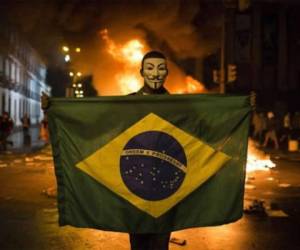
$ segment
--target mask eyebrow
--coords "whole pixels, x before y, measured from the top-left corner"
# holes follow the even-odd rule
[[[164,66],[166,66],[166,63],[162,63],[158,65],[159,67],[163,65]]]
[[[147,62],[146,65],[147,67],[147,65],[154,66],[154,64]]]

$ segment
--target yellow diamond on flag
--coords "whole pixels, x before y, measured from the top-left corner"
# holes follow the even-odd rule
[[[150,113],[92,154],[77,164],[76,166],[113,192],[126,200],[139,209],[156,218],[161,216],[205,182],[230,160],[230,157],[224,153],[216,150],[203,142],[155,114]]]

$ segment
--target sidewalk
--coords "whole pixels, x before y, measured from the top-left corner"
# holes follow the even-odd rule
[[[46,145],[47,144],[43,141],[39,139],[39,134],[40,130],[39,126],[34,126],[29,129],[29,136],[31,137],[27,137],[27,139],[31,139],[27,142],[24,140],[24,135],[22,129],[16,129],[8,138],[11,142],[12,140],[13,144],[12,146],[8,145],[6,153],[29,153],[34,152],[40,149]]]

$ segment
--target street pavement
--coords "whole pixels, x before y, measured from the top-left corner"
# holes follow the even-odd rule
[[[57,223],[58,218],[56,198],[47,196],[43,191],[50,187],[55,187],[55,177],[51,151],[51,147],[38,140],[38,130],[31,130],[32,145],[22,146],[22,134],[17,134],[12,137],[15,141],[14,147],[9,149],[8,153],[0,154],[0,249],[10,249],[83,250],[87,249],[100,250],[129,250],[128,234],[88,229],[80,229],[68,226],[60,228]],[[265,171],[258,171],[249,173],[247,183],[245,187],[245,212],[243,218],[237,222],[216,227],[195,228],[171,233],[173,237],[186,240],[187,244],[183,247],[170,242],[170,250],[275,250],[300,249],[299,229],[300,223],[300,152],[293,153],[278,151],[269,151],[273,160],[276,164],[275,168]]]
[[[40,133],[40,129],[38,125],[34,125],[36,126],[33,126],[29,129],[28,136],[24,136],[24,135],[23,131],[19,128],[15,129],[13,133],[8,137],[8,141],[10,141],[14,144],[10,145],[7,145],[7,149],[8,149],[6,153],[28,153],[36,151],[43,147],[46,143],[39,138]]]

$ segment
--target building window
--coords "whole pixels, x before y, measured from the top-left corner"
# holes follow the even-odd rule
[[[16,65],[16,76],[15,80],[16,78],[16,83],[18,83],[19,85],[20,81],[20,67],[17,63]]]
[[[5,75],[7,79],[9,79],[10,73],[10,67],[9,63],[10,65],[9,59],[6,59],[5,62]]]
[[[12,62],[11,65],[11,73],[10,78],[14,83],[15,81],[15,74],[16,66],[14,62]]]
[[[19,112],[19,117],[22,117],[22,99],[19,99],[19,111],[18,114]]]
[[[6,103],[6,98],[5,93],[3,93],[2,98],[2,110],[1,115],[5,110],[5,103],[6,105],[5,101]]]
[[[8,113],[11,114],[11,98],[9,94],[8,99]]]
[[[14,103],[14,120],[16,123],[17,119],[17,101],[15,98]]]
[[[2,55],[0,53],[0,75],[2,75],[4,70],[4,59]]]
[[[26,101],[27,100],[23,99],[23,110],[22,115],[23,117],[26,112]]]

